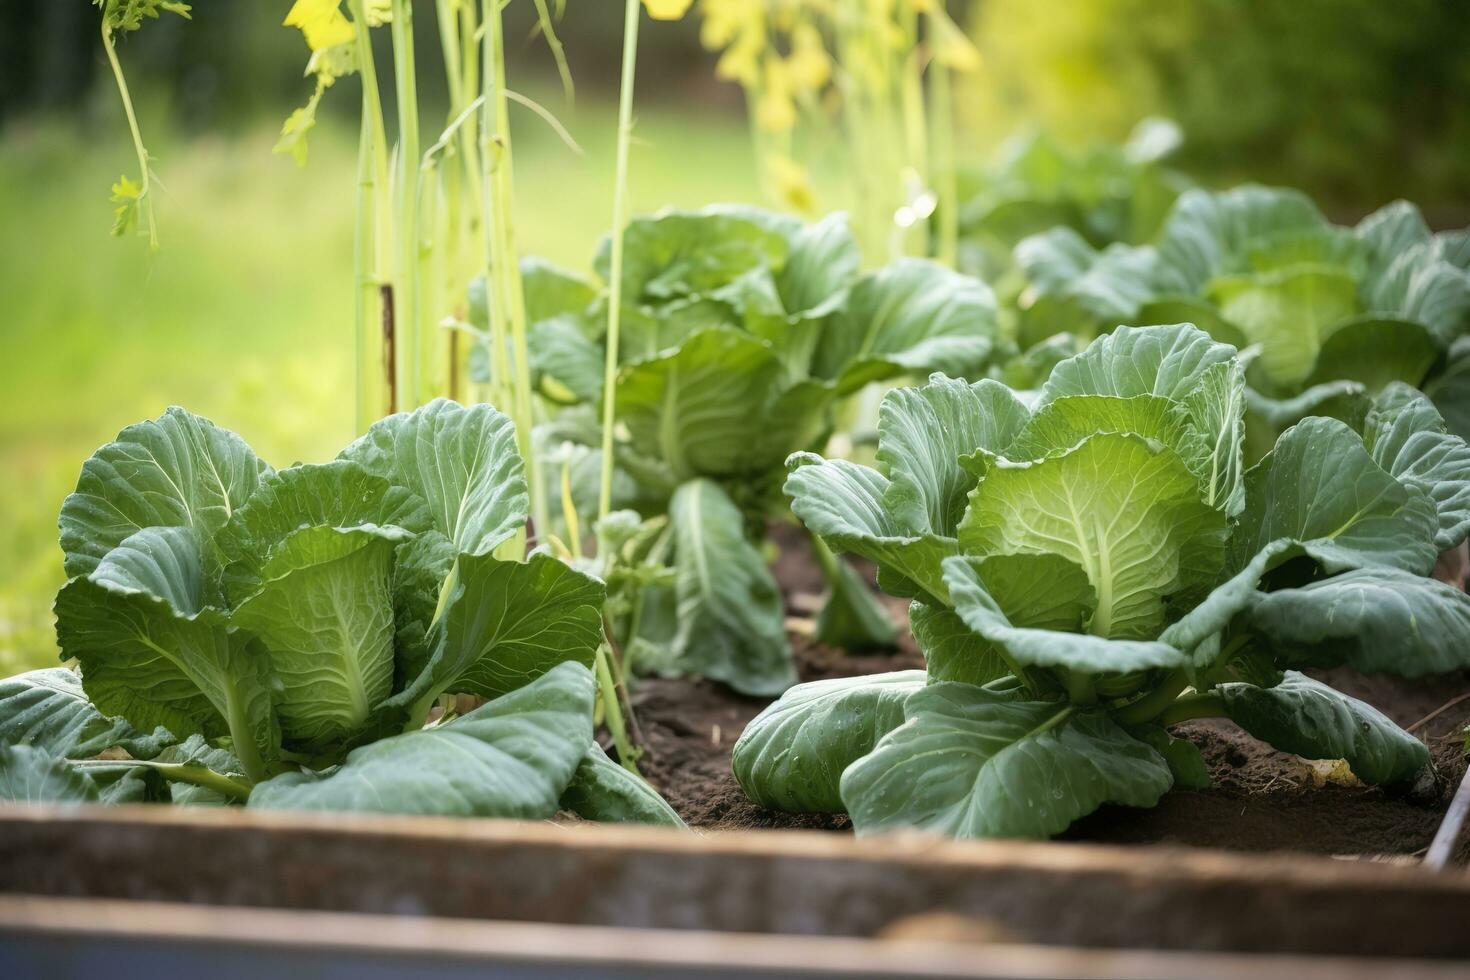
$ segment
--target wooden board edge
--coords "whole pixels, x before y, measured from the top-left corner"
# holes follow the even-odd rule
[[[101,826],[190,827],[221,830],[232,828],[379,839],[448,840],[460,845],[521,843],[563,851],[743,856],[938,867],[1116,874],[1145,881],[1198,878],[1246,884],[1288,880],[1311,886],[1392,888],[1398,886],[1470,896],[1470,871],[1457,867],[1438,873],[1419,866],[1385,861],[1360,861],[1295,853],[1271,852],[1257,854],[1162,844],[1131,846],[1068,842],[1013,840],[954,841],[913,833],[861,838],[807,831],[749,831],[693,832],[623,824],[561,824],[505,820],[129,805],[0,805],[0,835],[12,826],[61,823],[77,827]]]
[[[399,960],[434,973],[434,961],[476,965],[537,966],[574,975],[598,976],[610,970],[716,976],[723,969],[775,977],[1026,978],[1092,977],[1149,980],[1186,976],[1206,980],[1238,980],[1263,976],[1291,976],[1296,980],[1367,980],[1385,977],[1438,980],[1464,976],[1464,964],[1442,961],[1075,948],[1012,943],[974,944],[912,940],[884,940],[493,922],[88,899],[0,896],[0,937],[50,939],[70,946],[100,942],[112,948],[148,943],[207,947],[216,958],[232,948],[369,957],[376,963]],[[0,941],[0,967],[5,964],[9,944]]]

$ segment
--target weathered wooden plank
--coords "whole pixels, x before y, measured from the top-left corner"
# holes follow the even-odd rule
[[[1226,980],[1288,975],[1295,980],[1447,980],[1464,976],[1464,965],[1451,962],[1133,950],[1100,950],[999,943],[976,946],[961,943],[607,928],[71,899],[0,897],[0,977],[44,976],[52,980],[106,976],[208,976],[213,980],[311,975],[321,980],[414,980],[427,974],[440,980],[590,976],[603,980],[700,976],[734,980],[760,980],[798,976],[847,978],[1052,978],[1069,977]]]
[[[1283,855],[1256,856],[1179,849],[1020,842],[952,842],[916,837],[865,839],[806,833],[689,834],[651,829],[166,808],[0,808],[0,892],[379,914],[403,914],[592,926],[861,937],[876,935],[903,919],[939,912],[964,918],[978,935],[1003,936],[1015,942],[1080,946],[1424,957],[1470,957],[1470,877],[1396,866]]]

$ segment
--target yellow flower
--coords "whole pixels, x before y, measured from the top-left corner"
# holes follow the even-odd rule
[[[807,169],[784,153],[772,152],[766,156],[767,171],[778,200],[791,210],[804,215],[814,214],[818,210],[815,193]]]
[[[701,0],[701,43],[709,50],[722,50],[746,30],[761,31],[763,18],[759,0]]]
[[[645,6],[650,17],[656,20],[678,20],[682,18],[692,4],[692,0],[643,0]]]
[[[337,45],[349,43],[355,38],[352,26],[340,9],[340,0],[296,0],[283,22],[283,26],[300,28],[311,51],[317,51]]]
[[[756,108],[756,123],[760,129],[774,133],[786,132],[794,127],[797,121],[797,115],[785,62],[777,56],[770,56],[765,63],[764,81]]]
[[[941,7],[936,7],[928,12],[928,39],[935,62],[961,72],[975,71],[980,67],[981,57],[977,49],[968,36],[961,30]]]
[[[755,85],[760,79],[760,59],[764,46],[764,33],[758,30],[753,30],[746,27],[726,50],[717,63],[715,71],[718,77],[734,80],[748,87]]]
[[[821,89],[831,78],[832,62],[825,48],[819,31],[809,23],[803,23],[796,26],[791,35],[791,52],[787,65],[792,84],[798,91],[815,91]]]

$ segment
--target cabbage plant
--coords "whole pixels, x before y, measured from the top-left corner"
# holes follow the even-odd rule
[[[1389,204],[1350,229],[1329,222],[1307,196],[1295,191],[1248,185],[1219,193],[1191,190],[1180,197],[1153,245],[1096,249],[1069,229],[1057,229],[1021,242],[1015,256],[1031,282],[1021,339],[1027,345],[1081,322],[1096,330],[1120,323],[1150,324],[1191,320],[1220,340],[1238,345],[1246,361],[1250,457],[1262,455],[1286,427],[1309,415],[1331,415],[1358,425],[1375,395],[1396,380],[1427,391],[1455,434],[1470,438],[1470,235],[1463,231],[1432,234],[1417,208],[1404,201]]]
[[[1114,242],[1141,243],[1152,239],[1178,196],[1190,182],[1167,163],[1183,143],[1183,135],[1175,123],[1156,117],[1141,121],[1122,145],[1099,144],[1071,152],[1042,132],[1023,133],[1009,141],[994,166],[960,173],[958,217],[958,268],[995,283],[1012,270],[1014,247],[1024,238],[1059,227],[1071,228],[1092,245],[1102,247]]]
[[[596,410],[603,398],[611,240],[605,240],[594,261],[595,279],[532,260],[523,270],[535,384],[545,398],[565,408],[542,430],[543,443],[560,453],[545,466],[568,471],[567,490],[576,513],[630,506],[645,516],[666,517],[667,540],[656,547],[674,573],[667,586],[654,585],[637,623],[623,623],[623,645],[642,651],[641,667],[710,676],[751,694],[778,694],[795,681],[777,587],[757,546],[767,513],[785,509],[778,490],[787,455],[821,445],[832,429],[834,406],[870,383],[912,372],[980,373],[989,361],[996,333],[994,297],[984,284],[930,261],[909,258],[865,274],[845,217],[837,213],[813,224],[751,207],[716,206],[694,211],[671,210],[633,220],[626,230],[619,291],[621,302],[610,443],[616,467],[608,500],[597,500],[604,430]],[[854,571],[834,564],[831,573],[840,611],[828,610],[824,623],[844,623],[848,632],[824,635],[835,642],[883,641],[891,629]],[[493,359],[481,348],[482,377]]]
[[[1260,463],[1243,466],[1246,379],[1235,349],[1186,324],[1116,330],[1056,366],[1032,408],[994,379],[972,384],[936,375],[924,386],[891,391],[881,408],[878,469],[800,452],[790,459],[786,487],[796,514],[834,548],[873,559],[885,590],[912,599],[910,622],[927,670],[799,685],[753,721],[734,749],[734,772],[753,801],[785,810],[849,812],[859,833],[911,826],[958,836],[1049,836],[1106,802],[1148,807],[1173,785],[1200,786],[1209,780],[1199,749],[1168,730],[1185,719],[1225,716],[1278,749],[1310,758],[1344,759],[1365,783],[1389,783],[1410,778],[1430,761],[1426,747],[1371,707],[1301,672],[1340,665],[1410,677],[1470,667],[1470,596],[1427,576],[1438,554],[1470,533],[1470,452],[1424,395],[1398,383],[1378,395],[1360,432],[1333,418],[1308,417],[1286,431]]]
[[[0,794],[9,799],[231,801],[260,807],[540,818],[567,806],[593,819],[636,818],[672,824],[679,820],[651,789],[603,755],[593,738],[594,656],[602,640],[603,582],[542,553],[511,561],[498,554],[526,521],[527,491],[512,424],[493,408],[438,400],[414,412],[384,418],[330,463],[273,470],[239,437],[181,409],[127,428],[89,459],[59,518],[68,581],[55,601],[61,655],[77,665],[36,671],[0,681]],[[458,715],[464,694],[486,703]]]

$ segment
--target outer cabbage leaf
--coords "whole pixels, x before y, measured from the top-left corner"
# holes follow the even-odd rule
[[[1455,547],[1470,534],[1470,449],[1462,439],[1449,433],[1444,420],[1426,396],[1404,384],[1392,384],[1375,399],[1364,429],[1364,441],[1375,462],[1401,482],[1421,489],[1433,499],[1439,517],[1435,546],[1442,551]]]
[[[1283,538],[1295,541],[1329,573],[1378,564],[1427,575],[1438,553],[1434,543],[1438,520],[1433,501],[1419,488],[1402,484],[1375,462],[1357,434],[1338,420],[1311,417],[1285,432],[1273,450],[1246,475],[1246,507],[1231,539],[1232,567],[1242,569],[1260,550]]]
[[[751,218],[756,215],[718,208],[697,211],[669,210],[630,221],[624,232],[622,279],[622,294],[631,302],[652,306],[680,298],[708,293],[759,267],[783,265],[789,246],[786,235]],[[611,239],[603,238],[594,261],[594,269],[605,282],[610,278]]]
[[[1464,439],[1470,439],[1470,336],[1464,336],[1450,347],[1444,369],[1437,376],[1426,383],[1424,389],[1444,418],[1449,431]]]
[[[881,738],[904,721],[904,701],[925,686],[925,671],[910,670],[859,677],[831,679],[796,685],[770,705],[748,725],[733,749],[731,766],[745,794],[756,804],[790,812],[843,812],[839,785],[844,769],[873,749]]]
[[[553,319],[567,319],[575,323],[590,341],[601,336],[602,318],[587,315],[597,298],[597,284],[589,278],[537,257],[528,256],[521,259],[520,266],[526,317],[532,327]],[[476,324],[488,329],[488,312],[475,320]],[[483,281],[480,292],[483,297]]]
[[[64,656],[80,661],[86,694],[101,712],[121,716],[137,727],[162,726],[181,738],[198,732],[209,737],[229,735],[236,741],[236,751],[252,778],[258,778],[278,751],[279,731],[273,710],[269,661],[249,635],[230,629],[224,612],[195,603],[202,590],[197,542],[188,528],[151,528],[136,533],[108,555],[89,577],[72,579],[57,596],[58,641]],[[144,587],[145,583],[158,583],[157,589]]]
[[[909,621],[914,639],[925,658],[927,677],[931,683],[953,681],[982,685],[1009,674],[1011,668],[992,643],[976,632],[952,609],[915,600],[910,606]]]
[[[1189,294],[1199,293],[1210,278],[1222,272],[1245,271],[1247,251],[1273,239],[1295,238],[1323,231],[1329,224],[1316,206],[1304,193],[1249,184],[1218,193],[1190,189],[1180,196],[1159,235],[1160,283],[1167,291]]]
[[[1370,248],[1370,274],[1377,275],[1387,270],[1397,256],[1411,248],[1431,239],[1431,232],[1419,209],[1408,201],[1398,200],[1386,205],[1362,219],[1354,230],[1354,234]]]
[[[1117,243],[1102,250],[1096,249],[1071,227],[1055,227],[1050,230],[1024,239],[1015,247],[1015,259],[1028,281],[1041,295],[1064,296],[1074,301],[1101,324],[1111,325],[1120,322],[1134,322],[1139,309],[1156,295],[1154,277],[1157,258],[1152,247],[1135,248]]]
[[[795,453],[787,460],[788,476],[784,489],[792,501],[792,509],[808,529],[838,553],[851,552],[878,563],[880,584],[891,594],[945,599],[947,595],[940,564],[945,556],[957,553],[958,547],[954,539],[905,527],[888,511],[884,502],[890,482],[876,471],[844,460],[826,460],[812,453]]]
[[[593,677],[584,665],[561,663],[535,681],[446,724],[384,739],[354,750],[340,767],[324,777],[290,773],[255,786],[247,805],[258,808],[541,819],[551,817],[592,740]]]
[[[1056,833],[1105,802],[1151,807],[1173,783],[1168,764],[1152,747],[1130,736],[1101,713],[1080,712],[1059,703],[1016,701],[971,685],[947,683],[930,686],[910,696],[905,705],[905,722],[882,739],[875,750],[851,765],[841,779],[841,796],[859,835],[910,827],[960,837],[1045,837]]]
[[[897,627],[880,601],[875,597],[867,580],[849,563],[833,556],[828,573],[829,594],[816,616],[814,638],[817,642],[851,651],[891,646],[897,637]]]
[[[775,350],[753,336],[732,330],[714,329],[697,332],[676,349],[625,368],[617,388],[618,416],[630,432],[633,450],[664,461],[678,478],[758,472],[774,466],[793,448],[803,443],[816,408],[829,397],[824,387],[808,385],[787,389],[787,374]],[[790,390],[814,401],[814,405],[796,406],[780,401]]]
[[[776,285],[784,311],[793,314],[824,313],[844,296],[845,291],[858,276],[861,266],[861,258],[857,243],[850,230],[847,215],[833,212],[818,221],[804,226],[792,236],[790,253],[776,278]]]
[[[1323,343],[1305,385],[1310,388],[1341,380],[1352,380],[1375,392],[1394,382],[1420,384],[1440,354],[1439,345],[1423,325],[1406,320],[1390,319],[1370,315],[1356,318],[1336,325]]]
[[[1217,690],[1231,719],[1252,735],[1281,750],[1312,759],[1344,759],[1358,778],[1375,785],[1405,780],[1430,762],[1429,753],[1424,744],[1395,725],[1391,720],[1366,703],[1354,699],[1297,672],[1290,670],[1280,684],[1266,689],[1243,683],[1221,685]]]
[[[678,630],[673,642],[674,668],[725,682],[743,693],[775,695],[791,686],[796,679],[784,626],[784,613],[779,590],[758,549],[745,538],[743,516],[718,485],[704,479],[684,483],[674,494],[669,507],[675,557]]]
[[[1258,597],[1247,620],[1269,649],[1291,666],[1328,667],[1345,664],[1363,671],[1414,677],[1470,668],[1470,596],[1449,584],[1391,568],[1377,567],[1353,570],[1297,588],[1279,589]]]
[[[1447,347],[1464,333],[1470,313],[1470,278],[1463,269],[1441,258],[1434,242],[1426,241],[1398,253],[1381,273],[1365,283],[1365,291],[1370,309],[1379,313],[1423,324],[1435,337],[1441,347]]]
[[[890,482],[883,496],[884,505],[898,523],[910,529],[952,537],[966,506],[966,498],[976,479],[959,461],[978,448],[998,453],[1010,445],[1030,415],[1010,389],[990,379],[971,384],[936,374],[923,386],[897,389],[886,394],[880,406],[878,463],[886,468]]]
[[[488,555],[459,557],[457,573],[445,598],[443,618],[435,630],[431,657],[404,690],[384,703],[389,718],[396,718],[399,708],[408,708],[407,723],[420,722],[441,692],[470,693],[492,698],[508,694],[569,660],[589,668],[602,637],[602,606],[606,590],[601,582],[545,554],[533,553],[526,562],[502,561]]]
[[[80,677],[72,670],[61,666],[31,671],[0,680],[0,744],[27,743],[60,758],[81,759],[92,757],[114,746],[122,746],[135,758],[151,758],[174,739],[165,729],[155,728],[150,735],[141,733],[123,718],[105,716],[86,698]]]
[[[954,272],[934,262],[921,259],[902,259],[862,278],[852,286],[847,301],[825,333],[815,355],[813,370],[818,376],[835,380],[839,394],[852,393],[870,382],[907,372],[945,371],[957,376],[978,375],[992,354],[997,330],[995,301],[990,289],[978,280]]]
[[[604,353],[602,347],[589,338],[578,320],[571,317],[559,317],[536,323],[527,336],[527,358],[541,393],[560,403],[595,402],[600,399],[604,373]]]
[[[343,450],[339,458],[356,462],[369,472],[416,494],[426,502],[433,528],[446,536],[460,553],[476,556],[488,554],[525,522],[529,501],[513,425],[508,418],[487,405],[464,407],[444,399],[438,399],[410,413],[398,413],[373,424],[366,435]]]
[[[100,801],[98,788],[91,778],[65,761],[36,746],[21,744],[0,744],[0,802],[13,803],[94,803]]]
[[[194,735],[182,742],[164,749],[156,758],[157,763],[197,765],[216,773],[243,779],[245,775],[239,760],[228,750],[211,744],[200,735]],[[222,806],[235,804],[236,800],[212,789],[177,781],[170,781],[167,785],[167,795],[174,804],[200,806]]]
[[[570,783],[563,792],[558,805],[559,809],[572,811],[586,821],[637,823],[682,828],[686,826],[675,810],[643,779],[610,760],[600,746],[594,742],[580,761]]]
[[[152,527],[192,527],[206,541],[256,492],[262,478],[271,471],[240,437],[178,407],[171,407],[157,420],[138,423],[122,430],[115,441],[99,449],[84,465],[76,490],[64,501],[59,522],[67,576],[89,574],[109,551],[140,529]]]

